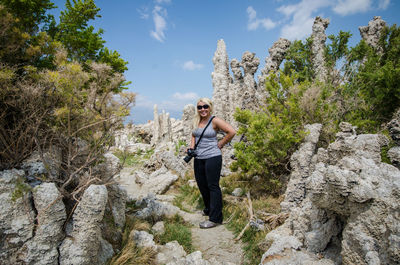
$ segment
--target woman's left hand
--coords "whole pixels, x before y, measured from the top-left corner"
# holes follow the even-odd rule
[[[223,145],[221,141],[219,141],[217,145],[219,149],[222,149],[224,145]]]

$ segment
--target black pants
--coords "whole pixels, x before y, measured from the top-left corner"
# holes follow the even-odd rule
[[[222,195],[219,183],[222,164],[222,156],[218,156],[205,159],[194,159],[194,168],[195,178],[204,202],[205,206],[205,212],[209,212],[209,220],[216,223],[222,223],[223,219],[222,210]]]

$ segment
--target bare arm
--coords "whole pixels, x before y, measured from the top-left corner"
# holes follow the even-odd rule
[[[195,137],[192,133],[191,138],[191,142],[189,148],[194,149],[195,145]]]
[[[216,128],[225,132],[226,133],[225,137],[218,142],[218,146],[221,150],[222,149],[224,145],[231,141],[234,136],[236,133],[235,129],[229,124],[223,120],[217,117],[216,116],[213,120],[213,126],[214,124]]]

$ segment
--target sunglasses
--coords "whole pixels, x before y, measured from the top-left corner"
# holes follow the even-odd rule
[[[198,105],[197,108],[199,110],[204,109],[208,109],[209,107],[210,106],[206,104],[204,105]]]

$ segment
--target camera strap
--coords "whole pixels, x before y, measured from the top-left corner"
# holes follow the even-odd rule
[[[213,118],[215,118],[215,116],[212,116],[204,129],[201,134],[198,141],[195,145],[194,150],[196,149],[205,131],[211,122],[212,122]]]

